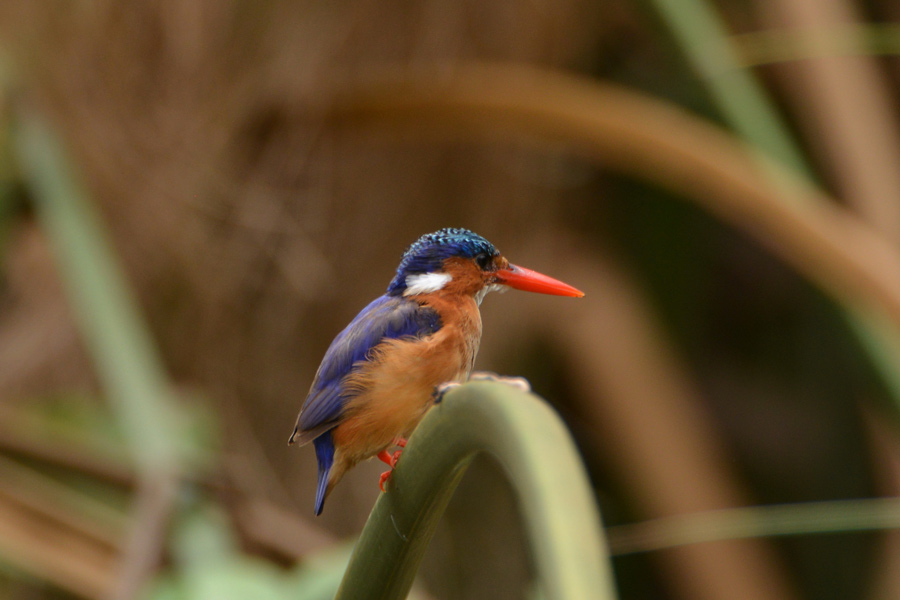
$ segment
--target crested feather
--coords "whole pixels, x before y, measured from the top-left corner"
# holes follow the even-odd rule
[[[433,273],[441,270],[445,260],[452,257],[473,258],[480,254],[491,256],[499,256],[499,251],[488,241],[479,235],[469,230],[461,228],[445,228],[433,233],[423,235],[407,249],[402,258],[394,278],[388,287],[387,294],[393,296],[404,294],[407,287],[407,279],[409,275]]]
[[[356,366],[370,359],[372,350],[385,340],[409,337],[425,337],[438,331],[442,325],[441,319],[436,311],[407,298],[391,296],[382,296],[372,302],[357,315],[354,319],[335,339],[327,351],[313,382],[308,396],[303,405],[290,441],[304,444],[321,435],[339,423],[345,404],[355,393],[341,385],[344,378],[351,373]]]

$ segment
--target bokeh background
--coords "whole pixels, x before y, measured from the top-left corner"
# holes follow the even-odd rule
[[[333,2],[243,1],[44,2],[4,0],[0,10],[0,596],[13,599],[110,598],[330,597],[348,549],[377,497],[378,464],[364,464],[345,477],[319,518],[313,517],[315,466],[312,450],[285,445],[319,360],[334,335],[389,282],[402,251],[420,235],[447,226],[469,227],[493,241],[511,260],[565,280],[588,293],[581,302],[516,293],[486,298],[479,368],[528,377],[568,424],[585,461],[609,532],[618,591],[625,599],[886,599],[900,596],[900,537],[836,523],[832,532],[657,547],[633,533],[654,531],[654,519],[739,507],[797,503],[813,522],[827,508],[865,527],[869,499],[900,493],[898,330],[900,267],[899,5],[888,0],[400,1]],[[132,418],[110,376],[117,357],[106,356],[78,286],[106,295],[81,276],[63,239],[69,223],[48,217],[45,164],[31,142],[43,132],[60,143],[81,198],[97,213],[110,259],[120,266],[164,375],[163,391],[151,400],[175,411],[181,427],[178,477],[156,472],[139,446],[167,448],[173,437],[154,429],[154,410]],[[420,571],[415,593],[437,599],[537,598],[514,494],[496,464],[480,459],[462,481]],[[426,103],[416,120],[402,117],[421,80],[442,85],[451,99],[464,82],[553,110],[577,103],[574,87],[615,91],[617,102],[587,106],[620,129],[607,134],[547,133],[540,114],[498,129],[470,84],[471,105],[456,110]],[[373,109],[368,90],[386,84],[388,109]]]

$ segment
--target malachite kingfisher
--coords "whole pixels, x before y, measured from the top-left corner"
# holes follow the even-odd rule
[[[319,469],[314,514],[322,513],[325,499],[347,471],[361,461],[377,456],[393,468],[401,451],[388,454],[389,447],[402,446],[430,407],[440,400],[446,389],[469,379],[483,333],[479,305],[488,292],[510,288],[553,295],[583,297],[583,292],[558,280],[512,264],[488,241],[472,231],[460,228],[447,228],[422,236],[407,249],[385,294],[368,304],[332,342],[323,359],[301,409],[288,444],[314,444]],[[389,470],[382,475],[381,487],[390,475]]]

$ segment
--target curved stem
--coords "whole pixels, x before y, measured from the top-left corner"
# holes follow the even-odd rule
[[[405,598],[431,537],[455,489],[473,458],[480,453],[490,453],[504,467],[518,496],[538,574],[546,597],[565,600],[584,599],[600,600],[615,598],[611,569],[601,533],[600,517],[589,484],[573,442],[560,419],[547,404],[528,393],[499,383],[479,382],[465,385],[448,393],[443,402],[431,410],[415,431],[392,476],[387,492],[379,498],[359,539],[336,599],[382,599]]]
[[[474,140],[497,139],[554,141],[596,161],[671,189],[753,236],[844,304],[860,337],[899,403],[900,378],[895,375],[900,346],[896,341],[900,323],[900,256],[889,240],[800,175],[716,127],[673,106],[614,85],[524,65],[475,63],[425,71],[385,70],[333,97],[329,106],[331,120],[347,127],[382,126],[382,132],[413,130],[425,138]]]

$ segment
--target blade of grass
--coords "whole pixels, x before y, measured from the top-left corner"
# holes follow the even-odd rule
[[[900,25],[891,23],[844,23],[826,27],[803,27],[765,30],[736,34],[730,38],[735,47],[739,69],[777,63],[836,56],[889,55],[900,55]]]
[[[774,104],[752,72],[742,69],[740,53],[714,5],[707,0],[649,0],[669,27],[727,122],[746,140],[796,175],[807,179],[807,185],[812,185],[815,175]],[[845,317],[889,393],[896,407],[900,408],[900,324],[893,318],[894,326],[886,326],[891,319],[883,308],[843,299]],[[782,177],[769,168],[766,173],[777,186]],[[792,200],[796,194],[782,194],[782,201]],[[817,194],[819,202],[828,201],[824,195]]]
[[[170,469],[177,463],[175,451],[180,446],[173,421],[173,404],[166,376],[149,334],[136,309],[136,303],[114,258],[115,254],[100,221],[66,157],[59,141],[46,124],[37,116],[20,112],[15,127],[14,143],[41,223],[52,240],[60,270],[84,337],[101,379],[129,440],[134,459],[145,468]]]
[[[701,78],[703,84],[726,120],[744,139],[762,150],[785,167],[802,174],[809,174],[811,170],[802,152],[793,139],[782,118],[753,74],[740,68],[740,55],[729,38],[728,31],[718,12],[711,3],[704,0],[649,0],[666,23],[688,59]]]
[[[135,526],[128,543],[113,598],[131,598],[152,571],[161,553],[164,528],[175,499],[177,469],[181,466],[178,455],[182,443],[176,426],[177,411],[171,389],[149,333],[140,316],[100,220],[66,156],[60,142],[45,122],[37,115],[19,110],[13,125],[13,144],[28,186],[32,191],[38,219],[52,241],[63,280],[86,344],[127,439],[140,472],[135,505]]]
[[[414,432],[389,483],[388,492],[378,499],[358,542],[336,599],[389,599],[406,597],[416,570],[449,499],[473,458],[480,453],[491,454],[506,470],[519,499],[540,582],[547,598],[598,600],[615,598],[611,571],[600,531],[600,518],[584,470],[573,443],[559,417],[545,403],[531,395],[503,384],[478,382],[465,385],[448,393],[443,402],[432,409]]]
[[[87,444],[87,435],[82,438],[67,439],[47,434],[47,430],[36,430],[23,425],[23,419],[17,419],[14,411],[6,410],[0,413],[0,452],[74,470],[123,487],[133,484],[134,474],[131,464],[99,449],[95,445]]]
[[[861,499],[735,508],[673,516],[609,528],[607,532],[611,551],[615,555],[654,551],[685,545],[725,540],[760,537],[840,533],[900,529],[900,499],[894,498]]]
[[[92,537],[113,546],[117,546],[128,524],[124,515],[114,508],[91,496],[78,491],[26,466],[4,457],[0,456],[0,494],[45,514],[50,519],[76,530],[83,530]]]
[[[10,113],[7,101],[5,97],[3,84],[8,76],[5,72],[5,63],[0,53],[0,263],[2,263],[6,242],[10,227],[10,221],[15,208],[15,186],[17,178],[13,168],[14,162],[11,157],[12,152],[10,136]]]

